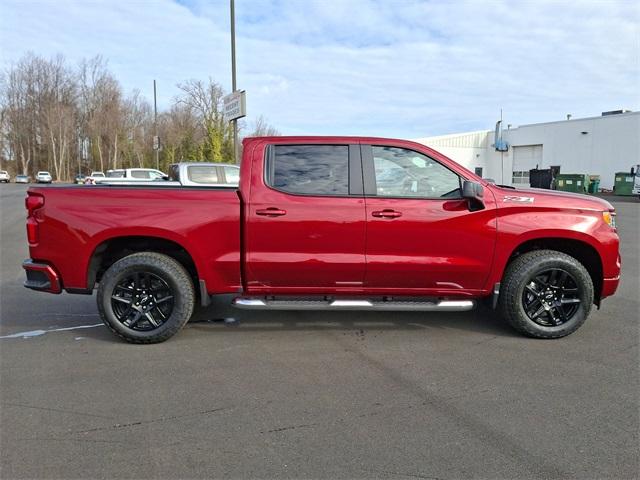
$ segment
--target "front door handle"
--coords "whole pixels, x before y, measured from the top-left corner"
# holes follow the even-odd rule
[[[275,207],[268,207],[270,208],[256,210],[256,214],[261,216],[265,216],[274,217],[286,215],[286,210],[279,209]]]
[[[385,209],[381,211],[373,211],[372,214],[373,217],[382,218],[397,218],[402,216],[402,213],[391,209]]]

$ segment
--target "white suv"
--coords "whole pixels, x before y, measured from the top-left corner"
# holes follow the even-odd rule
[[[36,175],[36,179],[37,183],[52,183],[52,177],[50,173],[46,171],[38,171]]]
[[[147,182],[167,180],[168,176],[164,173],[156,169],[138,168],[132,168],[128,169],[123,169],[107,170],[105,178],[93,178],[98,183],[119,183],[142,182]]]
[[[7,171],[3,170],[0,170],[0,182],[9,183],[11,178]]]

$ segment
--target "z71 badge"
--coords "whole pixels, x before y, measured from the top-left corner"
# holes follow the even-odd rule
[[[520,196],[504,196],[503,202],[527,203],[531,203],[535,202],[533,197]]]

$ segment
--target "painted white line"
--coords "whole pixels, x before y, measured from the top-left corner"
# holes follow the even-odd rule
[[[68,331],[71,330],[91,328],[99,327],[105,325],[102,323],[97,324],[89,325],[84,325],[71,327],[59,328],[47,330],[36,330],[23,332],[19,332],[14,334],[4,336],[0,336],[0,339],[23,338],[29,338],[43,335],[50,332]]]

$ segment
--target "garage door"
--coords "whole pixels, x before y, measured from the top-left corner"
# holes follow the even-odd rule
[[[516,186],[530,186],[529,181],[529,170],[533,169],[537,166],[541,169],[543,156],[542,157],[543,145],[529,145],[525,146],[513,146],[513,169],[512,183]]]

